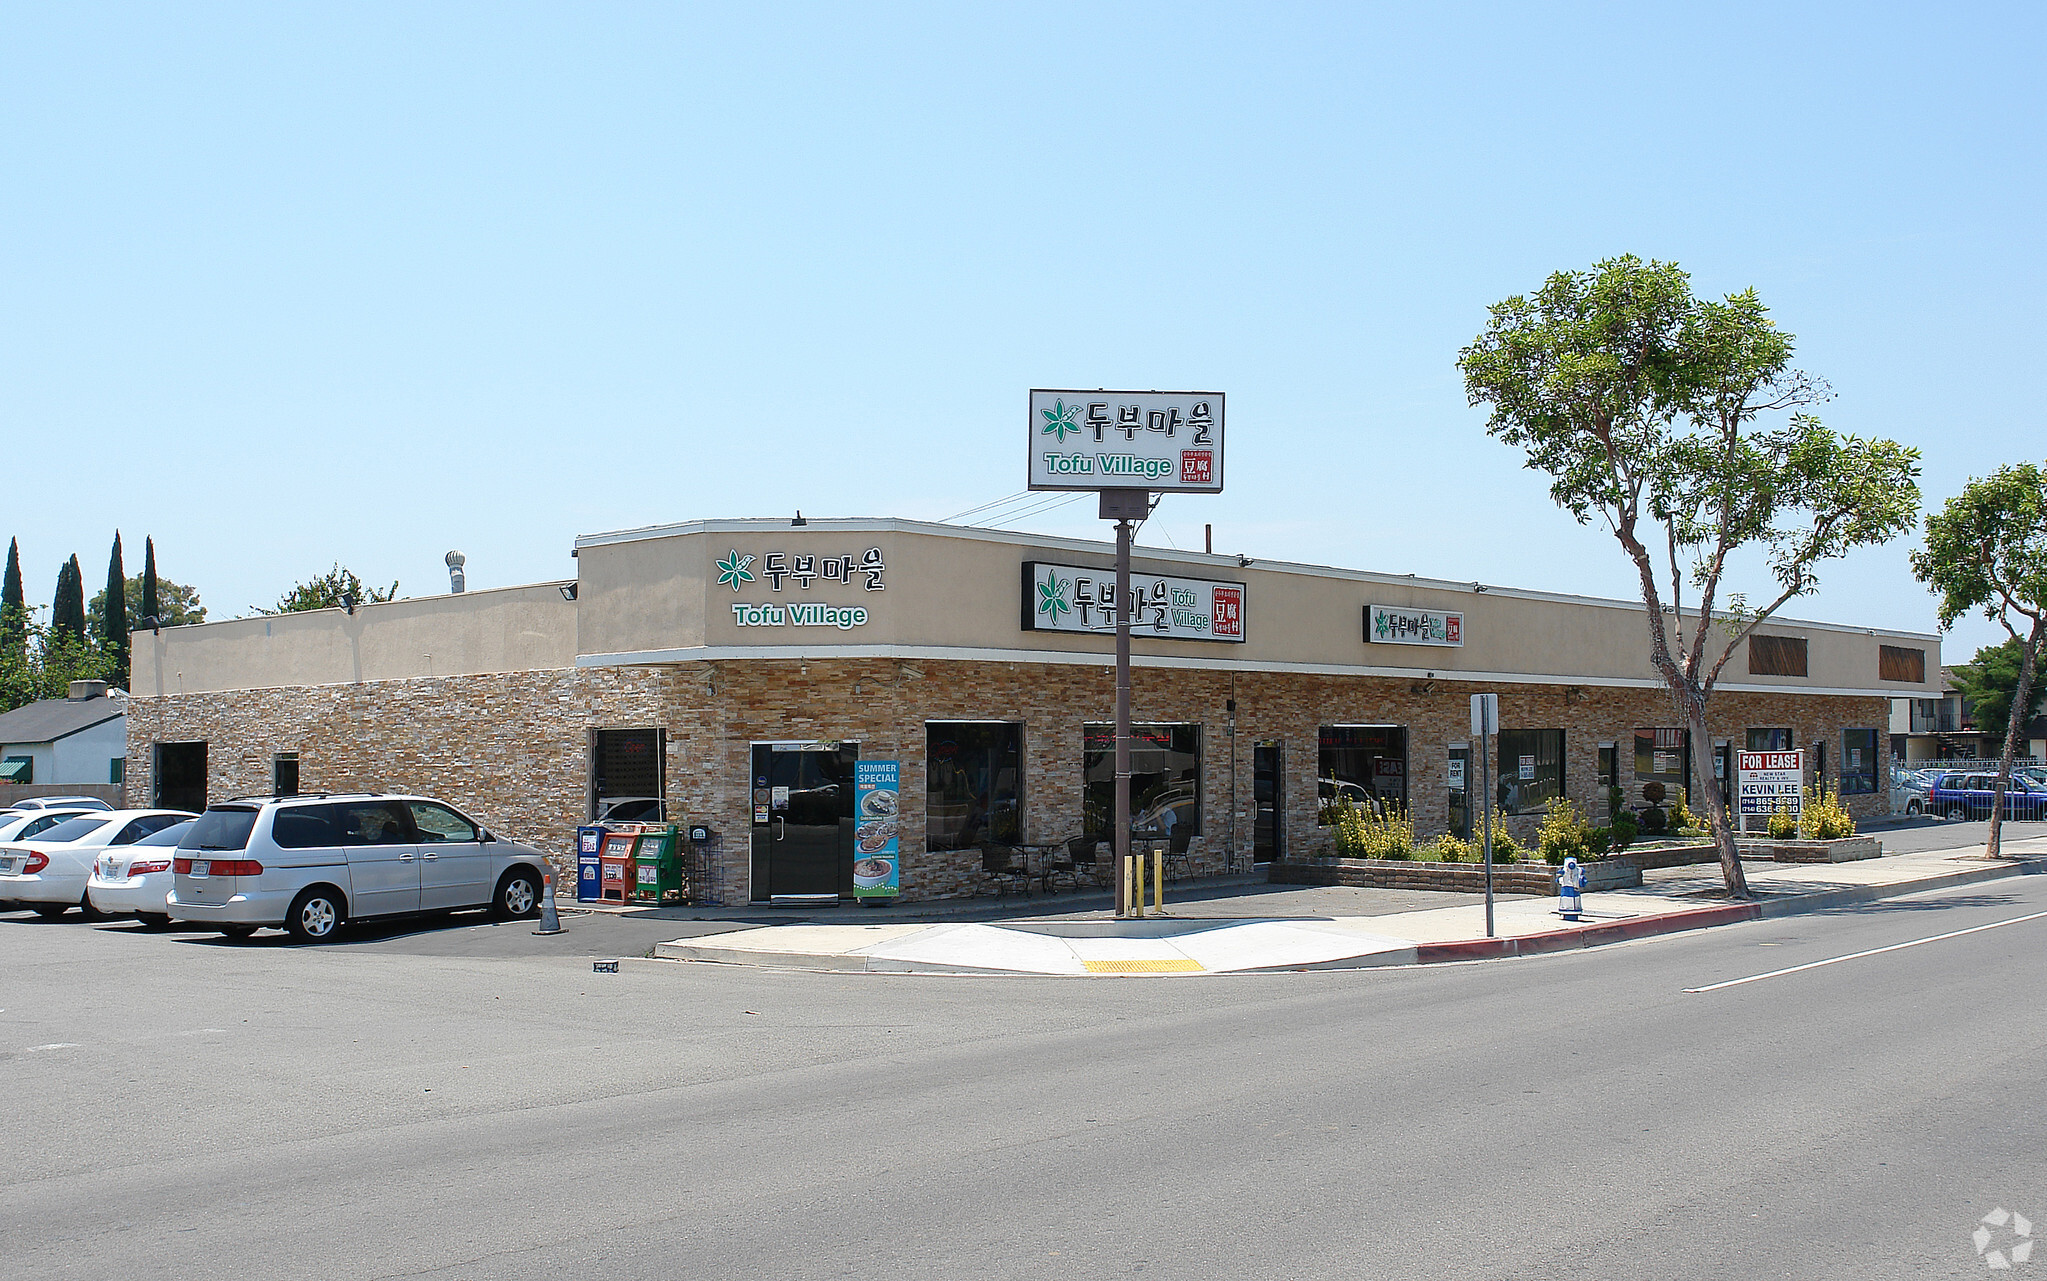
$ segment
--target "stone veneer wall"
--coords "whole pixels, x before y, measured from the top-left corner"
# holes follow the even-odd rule
[[[130,798],[149,798],[152,742],[207,740],[210,798],[268,791],[273,753],[297,751],[303,790],[403,789],[444,798],[507,835],[546,850],[570,885],[573,827],[586,819],[589,731],[602,728],[665,727],[671,817],[709,823],[725,835],[719,886],[727,903],[744,901],[749,879],[748,749],[753,741],[832,739],[859,741],[863,757],[902,761],[902,885],[905,901],[970,894],[981,887],[978,853],[924,851],[924,721],[1011,720],[1025,723],[1025,834],[1031,841],[1054,841],[1080,832],[1082,723],[1113,718],[1113,670],[1102,667],[1018,663],[832,659],[689,663],[661,667],[572,669],[134,698],[128,716]],[[1423,838],[1447,825],[1447,748],[1468,738],[1468,696],[1478,685],[1440,680],[1427,687],[1410,679],[1140,668],[1133,673],[1135,720],[1203,724],[1202,832],[1191,850],[1195,875],[1223,871],[1234,816],[1235,866],[1248,867],[1252,833],[1252,744],[1274,738],[1286,744],[1286,831],[1290,856],[1333,854],[1327,831],[1316,826],[1317,731],[1326,724],[1395,724],[1409,728],[1409,803]],[[1510,686],[1499,689],[1503,726],[1564,730],[1567,796],[1588,807],[1596,800],[1597,742],[1619,741],[1626,775],[1634,727],[1673,723],[1667,699],[1657,691],[1568,686]],[[1841,728],[1883,727],[1889,710],[1884,697],[1725,693],[1714,698],[1713,734],[1742,745],[1748,727],[1789,727],[1800,745],[1824,738],[1837,767]],[[1858,818],[1887,811],[1887,795],[1847,798]],[[1518,838],[1531,838],[1539,815],[1509,820]],[[1231,698],[1237,703],[1235,738],[1227,734]]]

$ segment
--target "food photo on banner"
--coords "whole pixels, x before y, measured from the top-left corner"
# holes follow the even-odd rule
[[[892,760],[862,760],[854,763],[855,818],[854,898],[860,901],[886,901],[899,895],[899,852],[900,762]]]

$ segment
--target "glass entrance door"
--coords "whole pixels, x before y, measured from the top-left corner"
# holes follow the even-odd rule
[[[757,743],[751,752],[752,854],[751,900],[817,902],[851,896],[854,840],[853,764],[858,760],[858,743]]]
[[[1254,744],[1254,863],[1267,863],[1284,858],[1284,750],[1281,740],[1267,740]]]
[[[1463,840],[1470,840],[1472,826],[1470,766],[1470,749],[1466,744],[1449,748],[1447,785],[1448,805],[1448,824],[1451,834]]]

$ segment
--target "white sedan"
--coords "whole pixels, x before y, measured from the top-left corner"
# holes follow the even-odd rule
[[[176,882],[173,868],[177,844],[194,820],[188,818],[177,821],[127,846],[109,846],[94,862],[86,893],[91,906],[105,915],[136,915],[147,924],[158,928],[171,924],[165,899]]]
[[[84,813],[65,820],[30,837],[0,844],[0,899],[27,905],[46,919],[57,919],[75,905],[89,916],[94,913],[86,891],[94,860],[109,846],[129,845],[172,824],[195,817],[186,811],[125,810]]]

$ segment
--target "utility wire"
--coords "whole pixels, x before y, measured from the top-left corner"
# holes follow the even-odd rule
[[[981,523],[980,527],[993,528],[1012,523],[1064,506],[1087,496],[1087,491],[1062,495],[996,519]]]
[[[1033,492],[1029,490],[1015,492],[995,500],[965,510],[945,518],[944,523],[948,523],[1006,504]]]

